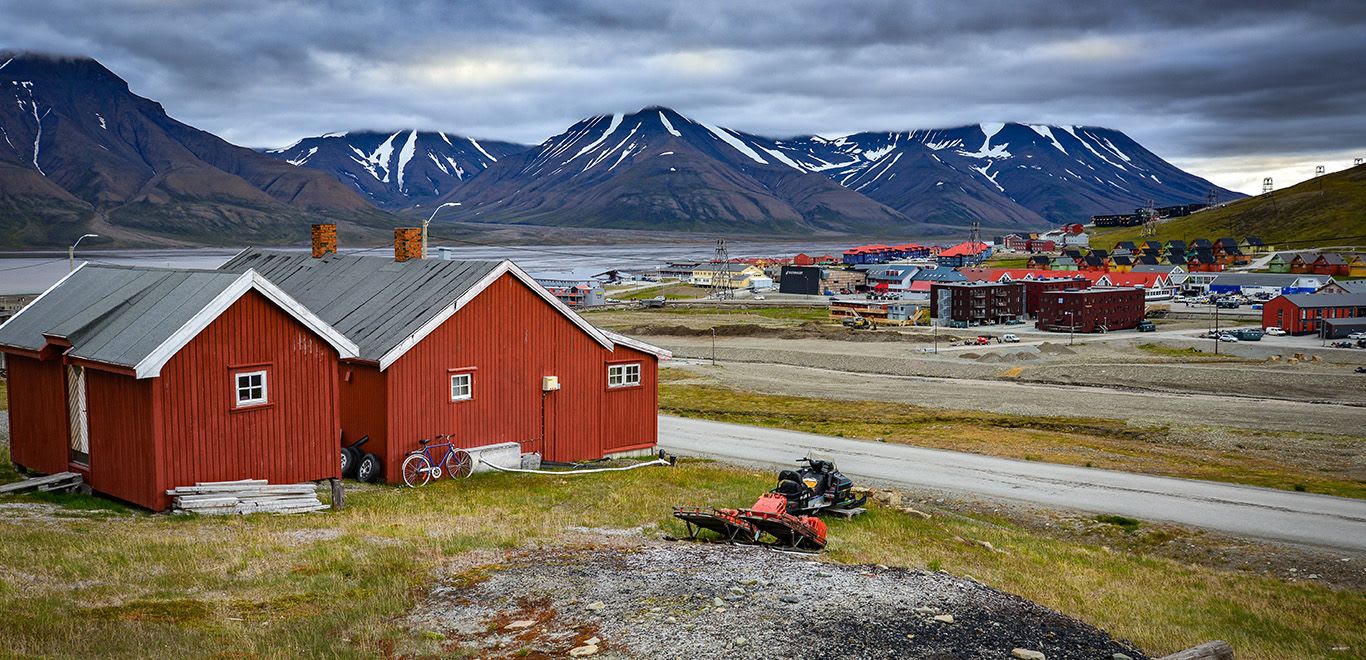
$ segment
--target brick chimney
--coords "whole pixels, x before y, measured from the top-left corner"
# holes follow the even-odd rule
[[[311,228],[312,246],[312,258],[321,258],[327,254],[335,254],[337,250],[337,228],[335,224],[312,224]]]
[[[397,227],[394,231],[394,254],[396,262],[404,262],[410,260],[422,259],[421,229],[416,227]]]

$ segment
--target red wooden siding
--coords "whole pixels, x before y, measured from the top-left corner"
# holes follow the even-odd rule
[[[163,475],[156,489],[165,507],[164,489],[196,482],[256,478],[279,483],[293,483],[339,476],[338,355],[331,346],[254,290],[235,303],[168,362],[155,383],[159,421],[159,446]],[[234,372],[260,369],[263,364],[268,371],[267,404],[236,410]]]
[[[658,360],[656,356],[618,345],[616,350],[607,355],[606,363],[639,363],[641,367],[641,382],[640,387],[606,388],[607,366],[602,367],[604,390],[602,453],[612,453],[654,446],[657,441],[658,377]]]
[[[606,361],[628,349],[619,348],[616,354],[608,351],[512,275],[503,276],[387,369],[388,442],[384,458],[387,481],[397,481],[401,456],[416,448],[418,439],[453,432],[460,447],[510,441],[522,443],[524,451],[540,451],[549,461],[573,461],[599,458],[611,442],[654,442],[656,359],[652,356],[642,356],[642,386],[637,393],[606,392]],[[449,379],[451,371],[473,367],[473,400],[451,403]],[[558,376],[561,390],[542,394],[542,376]],[[615,415],[612,432],[605,430],[604,416],[610,406]]]
[[[136,379],[130,376],[87,368],[86,380],[90,441],[88,478],[93,490],[150,508],[160,508],[161,496],[156,478],[155,433],[152,403],[152,381]]]
[[[340,419],[343,444],[349,445],[363,436],[370,436],[362,450],[384,457],[387,443],[386,375],[374,365],[342,365],[342,376],[340,390]]]
[[[12,462],[38,472],[51,474],[66,470],[68,463],[69,431],[66,404],[64,368],[59,358],[42,361],[8,352],[6,362],[9,376],[8,390]]]

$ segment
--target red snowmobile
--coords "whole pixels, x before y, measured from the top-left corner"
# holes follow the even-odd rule
[[[674,507],[674,516],[684,521],[692,539],[703,529],[710,530],[728,541],[738,543],[759,543],[765,534],[775,539],[774,545],[808,551],[819,551],[825,547],[827,531],[825,523],[816,516],[823,511],[854,511],[866,502],[866,495],[858,496],[853,493],[853,482],[837,470],[833,462],[803,457],[799,462],[805,465],[798,470],[784,470],[779,473],[777,486],[746,509],[717,509],[709,507]]]

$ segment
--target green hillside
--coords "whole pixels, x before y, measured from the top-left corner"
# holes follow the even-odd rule
[[[1140,236],[1141,227],[1110,228],[1091,230],[1092,246],[1107,247],[1117,241],[1146,239],[1159,240],[1205,238],[1258,236],[1271,245],[1278,247],[1303,248],[1319,246],[1366,245],[1366,164],[1313,179],[1285,189],[1235,202],[1219,208],[1160,223],[1156,239]]]

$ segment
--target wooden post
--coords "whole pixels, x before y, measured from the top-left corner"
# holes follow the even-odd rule
[[[332,509],[339,511],[344,509],[344,488],[341,480],[336,478],[330,478],[331,498]]]
[[[1234,660],[1234,653],[1232,647],[1226,642],[1219,640],[1214,640],[1177,653],[1162,657],[1158,660]]]

